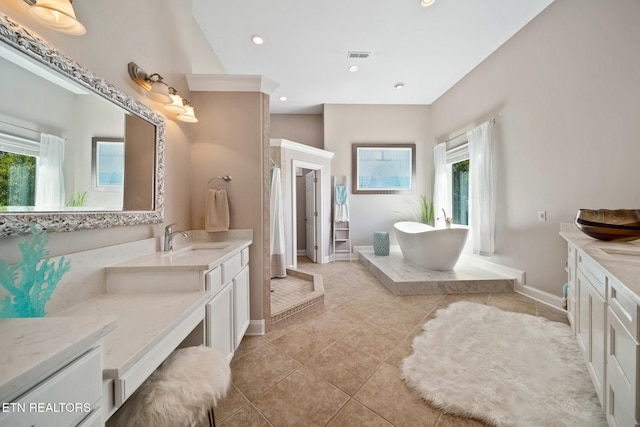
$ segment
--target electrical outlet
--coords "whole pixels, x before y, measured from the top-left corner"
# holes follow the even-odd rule
[[[541,221],[546,221],[546,211],[542,210],[538,212],[538,220]]]

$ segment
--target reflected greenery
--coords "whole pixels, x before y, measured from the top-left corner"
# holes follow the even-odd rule
[[[36,158],[29,156],[13,153],[4,152],[0,151],[0,210],[5,210],[9,206],[35,206],[35,180]]]

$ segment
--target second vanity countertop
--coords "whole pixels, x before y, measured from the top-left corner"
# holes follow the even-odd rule
[[[197,241],[193,242],[187,242],[171,251],[165,252],[157,252],[107,267],[106,272],[120,272],[159,271],[194,271],[211,269],[228,259],[251,244],[253,240],[230,240],[232,241],[210,242]]]
[[[191,314],[197,311],[201,311],[204,318],[204,306],[210,297],[210,293],[202,290],[197,292],[175,292],[155,294],[151,293],[139,294],[103,294],[88,300],[84,303],[54,315],[58,317],[99,316],[109,315],[117,317],[118,321],[117,328],[104,337],[104,378],[117,378],[121,376],[133,366],[171,331]]]
[[[620,282],[636,296],[636,303],[640,304],[640,241],[626,242],[611,242],[598,240],[590,237],[581,232],[574,224],[562,224],[561,229],[560,236],[580,249],[606,270],[607,273],[612,276]]]

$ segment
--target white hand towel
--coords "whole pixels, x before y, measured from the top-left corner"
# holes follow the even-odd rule
[[[226,190],[221,190],[209,189],[207,195],[205,219],[205,230],[208,232],[227,231],[229,228],[230,220],[228,200]]]

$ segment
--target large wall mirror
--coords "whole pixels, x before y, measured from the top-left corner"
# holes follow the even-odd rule
[[[0,146],[0,238],[29,232],[29,223],[36,223],[39,229],[55,232],[163,222],[164,120],[147,107],[95,75],[22,26],[0,13]]]

